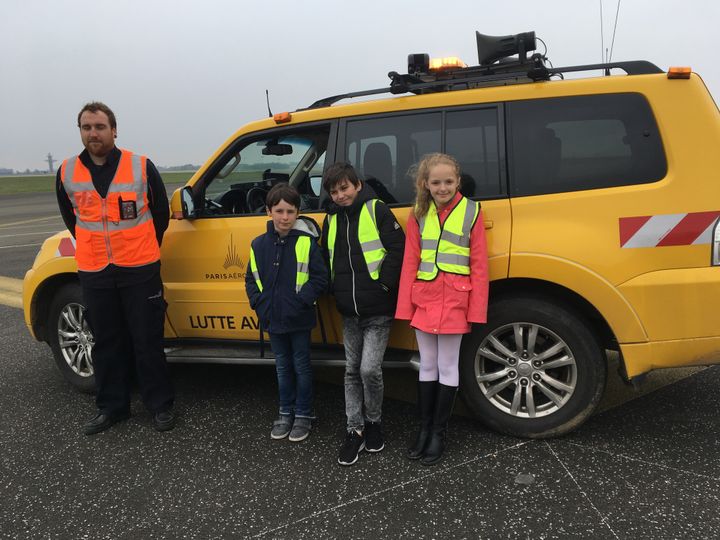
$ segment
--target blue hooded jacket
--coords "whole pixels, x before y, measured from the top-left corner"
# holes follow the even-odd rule
[[[246,290],[251,308],[256,311],[262,328],[269,333],[281,334],[304,330],[310,330],[316,326],[315,300],[326,290],[328,282],[328,271],[317,240],[319,236],[319,229],[312,219],[299,217],[287,236],[281,238],[275,230],[272,221],[268,221],[267,232],[251,241],[263,291],[260,291],[250,270],[246,273]],[[297,239],[304,235],[311,237],[309,260],[309,280],[304,284],[299,292],[295,291],[297,263],[295,253],[295,246]]]

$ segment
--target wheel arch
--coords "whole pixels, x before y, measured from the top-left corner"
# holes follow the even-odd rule
[[[77,273],[60,273],[52,276],[45,280],[37,287],[32,299],[31,306],[31,321],[33,333],[39,341],[49,342],[49,338],[47,325],[48,313],[55,294],[60,288],[69,283],[78,283]]]
[[[646,343],[649,339],[646,330],[640,317],[628,300],[611,281],[593,269],[574,261],[549,255],[534,253],[517,253],[512,255],[509,272],[509,279],[525,279],[555,285],[573,293],[585,300],[600,313],[620,343]]]
[[[561,305],[571,310],[578,316],[585,320],[592,330],[598,341],[598,345],[606,349],[619,350],[617,339],[609,323],[595,306],[579,294],[561,285],[543,280],[527,278],[509,278],[491,282],[490,286],[489,303],[497,302],[512,298],[534,298]]]

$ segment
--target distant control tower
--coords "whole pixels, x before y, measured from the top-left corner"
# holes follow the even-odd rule
[[[49,167],[49,171],[50,173],[54,173],[54,169],[53,164],[54,166],[54,161],[51,153],[48,153],[47,158],[48,165]]]

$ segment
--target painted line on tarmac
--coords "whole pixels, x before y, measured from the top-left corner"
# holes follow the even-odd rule
[[[593,503],[589,496],[576,479],[548,442],[545,442],[545,445],[555,458],[560,464],[587,502],[596,513],[602,522],[612,534],[615,538],[619,540],[619,537],[610,525],[606,517]]]
[[[0,304],[16,308],[22,308],[22,280],[3,276],[0,276]]]
[[[42,235],[47,234],[55,234],[59,231],[56,230],[54,231],[43,231],[23,233],[19,233],[4,235],[0,235],[0,238],[12,238],[22,236]]]
[[[661,463],[636,458],[620,453],[615,453],[590,446],[589,446],[568,441],[562,441],[562,444],[566,444],[578,447],[591,452],[597,452],[605,454],[614,458],[624,459],[629,461],[638,462],[650,466],[666,469],[682,474],[696,476],[705,479],[717,482],[720,481],[720,477],[716,476],[711,476],[684,469],[668,466]]]
[[[46,217],[27,220],[15,222],[0,224],[0,229],[14,226],[45,221],[53,219],[57,219],[61,217],[56,215],[54,216]]]
[[[43,244],[41,243],[32,243],[30,244],[11,245],[5,246],[0,246],[0,249],[7,249],[25,247],[37,246],[41,246]]]
[[[306,516],[271,529],[264,530],[252,536],[251,538],[259,538],[314,518],[330,512],[334,512],[341,508],[375,497],[384,493],[404,487],[411,484],[427,480],[433,477],[478,461],[484,459],[495,457],[502,453],[520,448],[526,445],[538,441],[531,441],[527,440],[516,444],[479,457],[469,459],[457,464],[444,467],[440,466],[434,471],[409,480],[403,481],[360,497],[316,511]]]
[[[7,293],[0,291],[0,305],[3,305],[15,308],[23,308],[22,300],[21,296],[11,293]]]

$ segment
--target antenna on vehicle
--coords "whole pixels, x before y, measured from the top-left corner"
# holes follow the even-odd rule
[[[269,100],[269,94],[268,89],[265,90],[266,94],[266,100],[268,111],[268,115],[269,117],[273,117],[273,115],[271,111]]]
[[[599,0],[600,12],[600,23],[601,45],[601,64],[606,62],[604,42],[603,16],[603,7],[602,0]]]
[[[614,25],[609,57],[608,62],[611,62],[614,48],[614,44],[616,32],[618,21],[620,5],[621,0],[618,0],[615,21]]]
[[[612,62],[613,51],[614,49],[614,44],[619,16],[619,13],[621,0],[617,2],[616,12],[611,43],[609,49],[604,46],[603,12],[603,5],[602,0],[600,0],[600,19],[601,41],[601,51],[602,63],[608,64]],[[606,67],[604,70],[604,75],[609,76],[610,74],[610,68]]]

